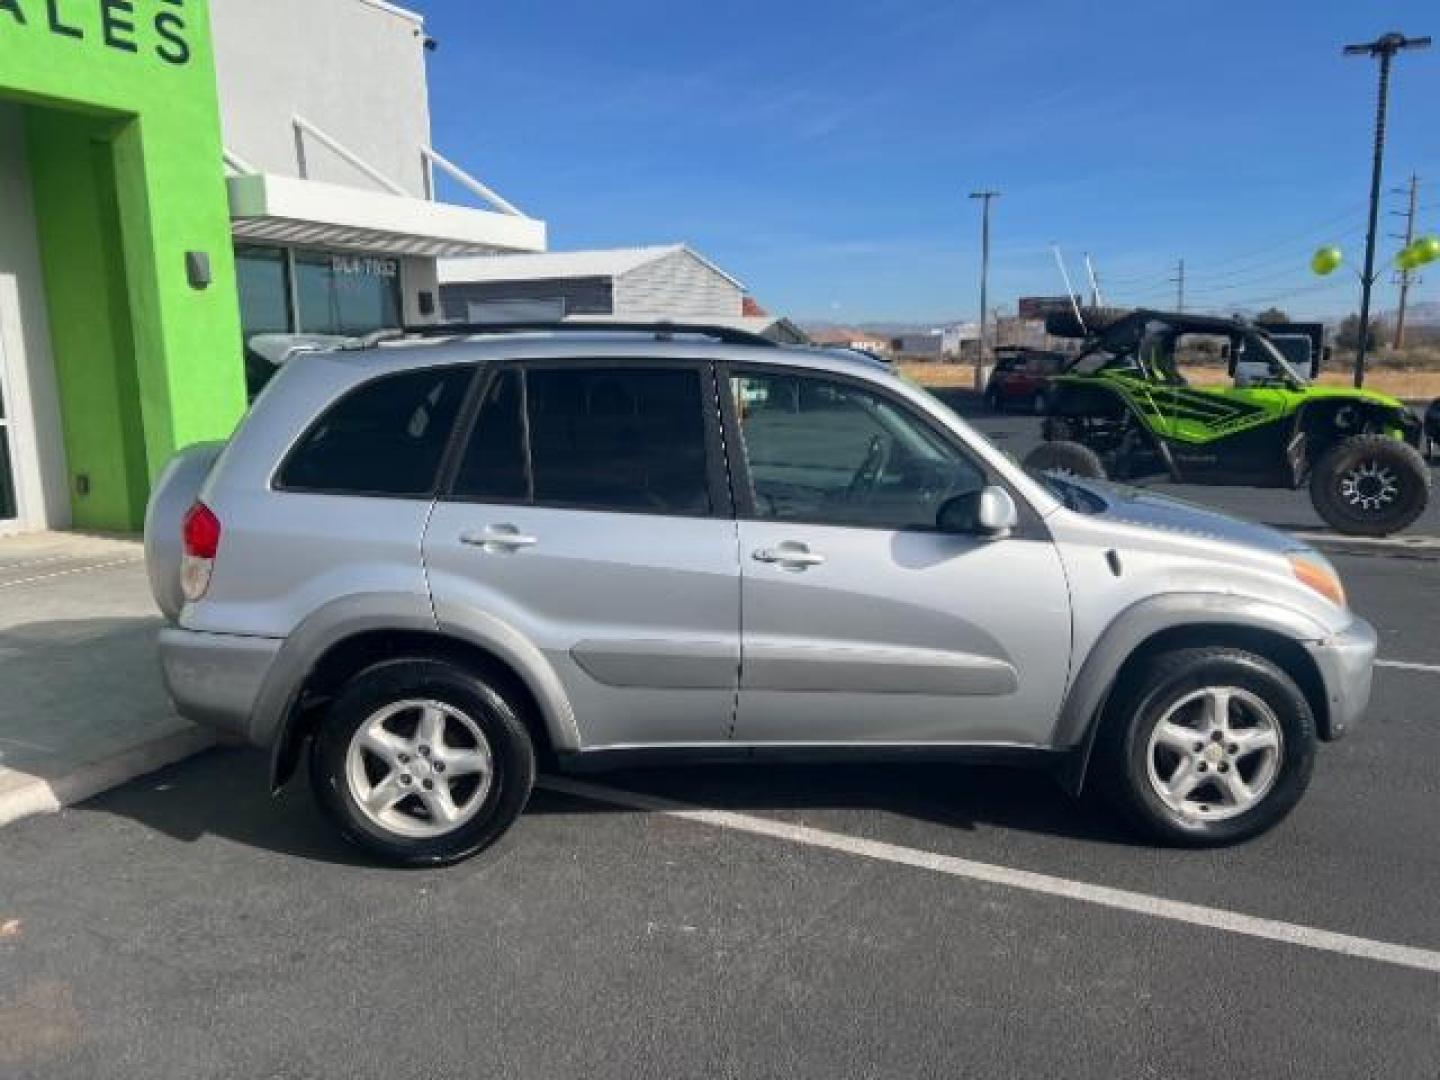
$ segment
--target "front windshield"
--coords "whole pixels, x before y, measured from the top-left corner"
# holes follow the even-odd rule
[[[1282,353],[1267,336],[1257,333],[1246,334],[1244,345],[1247,360],[1257,363],[1264,363],[1298,386],[1308,385],[1309,381],[1293,368]],[[1249,355],[1253,349],[1255,355]]]
[[[1099,348],[1084,354],[1069,369],[1071,373],[1083,375],[1092,375],[1104,370],[1117,371],[1134,370],[1138,367],[1135,357],[1130,353],[1115,354]]]
[[[1105,501],[1095,493],[1082,487],[1061,475],[1026,467],[1027,474],[1039,483],[1058,499],[1066,509],[1076,512],[1091,515],[1102,513],[1106,507]]]

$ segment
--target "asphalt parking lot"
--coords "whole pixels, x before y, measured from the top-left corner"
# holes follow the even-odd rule
[[[483,858],[443,871],[403,872],[373,867],[331,835],[302,784],[271,800],[260,755],[217,749],[61,813],[0,829],[0,1077],[931,1077],[1440,1077],[1440,779],[1440,561],[1378,554],[1335,556],[1357,609],[1380,627],[1383,660],[1367,725],[1321,753],[1312,790],[1286,824],[1249,845],[1204,853],[1161,850],[1133,843],[1100,807],[1071,801],[1039,775],[953,766],[694,768],[550,780],[509,838]]]

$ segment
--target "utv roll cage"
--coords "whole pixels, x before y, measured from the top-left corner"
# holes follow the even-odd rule
[[[1065,373],[1091,374],[1104,370],[1134,370],[1150,381],[1173,387],[1186,384],[1177,367],[1174,344],[1182,335],[1193,334],[1227,338],[1229,342],[1227,357],[1234,368],[1234,359],[1243,354],[1252,361],[1264,362],[1273,377],[1297,389],[1307,385],[1307,380],[1294,370],[1271,340],[1267,329],[1238,319],[1145,309],[1117,313],[1114,309],[1098,309],[1085,316],[1083,330],[1072,312],[1055,313],[1046,319],[1046,329],[1052,336],[1084,339],[1085,345],[1065,369]],[[1154,340],[1160,346],[1149,351],[1144,347]]]

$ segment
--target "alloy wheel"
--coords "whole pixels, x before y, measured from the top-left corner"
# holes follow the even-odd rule
[[[1396,500],[1400,493],[1399,480],[1392,469],[1374,460],[1367,460],[1358,464],[1340,477],[1339,484],[1341,496],[1351,507],[1369,513],[1380,511]]]
[[[1284,743],[1280,722],[1272,708],[1258,695],[1239,687],[1209,687],[1189,693],[1170,706],[1151,733],[1146,755],[1149,783],[1165,805],[1184,819],[1196,822],[1211,822],[1236,817],[1255,807],[1273,789],[1282,767]]]
[[[411,838],[430,838],[447,834],[472,819],[482,807],[494,783],[494,763],[490,744],[474,719],[453,705],[432,699],[408,699],[388,704],[372,714],[356,729],[346,753],[345,777],[349,792],[362,815],[387,832]]]

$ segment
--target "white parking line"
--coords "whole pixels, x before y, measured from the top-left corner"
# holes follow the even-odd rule
[[[694,822],[1030,892],[1068,899],[1154,917],[1440,975],[1440,951],[1391,943],[1270,919],[961,858],[749,815],[694,806],[668,799],[559,777],[544,777],[538,785],[560,793]]]
[[[57,571],[21,579],[9,581],[0,581],[0,589],[4,589],[72,575],[96,571],[126,565],[131,565],[143,561],[143,557],[131,557],[98,563],[90,564],[61,571]]]
[[[1400,670],[1421,672],[1440,675],[1440,665],[1382,659],[1378,659],[1374,662],[1376,667]]]

